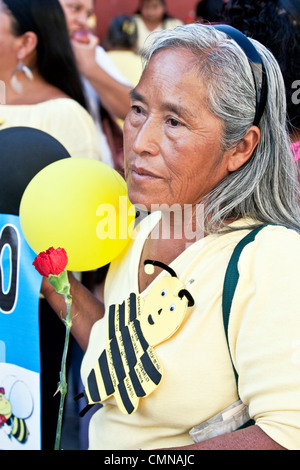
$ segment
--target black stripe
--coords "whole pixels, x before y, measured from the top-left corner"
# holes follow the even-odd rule
[[[134,324],[138,337],[142,347],[143,351],[146,351],[149,345],[145,339],[141,330],[140,324],[139,320],[134,320]]]
[[[130,295],[130,316],[129,320],[132,321],[136,319],[136,294],[132,293]]]
[[[100,369],[104,384],[107,395],[108,396],[115,392],[114,388],[113,383],[111,379],[110,373],[108,365],[106,351],[103,351],[103,352],[99,358],[99,361],[98,359]]]
[[[134,369],[132,369],[129,374],[132,384],[138,397],[144,397],[146,394],[138,378]]]
[[[115,325],[114,327],[115,319],[115,305],[110,305],[109,310],[109,339],[111,339],[114,335],[115,337]]]
[[[93,402],[98,402],[101,400],[99,392],[97,385],[95,373],[93,368],[88,376],[87,383],[87,387],[91,398]]]
[[[134,410],[134,408],[130,400],[125,386],[123,382],[122,382],[118,385],[118,389],[123,403],[126,410],[128,414],[131,414]]]
[[[132,343],[128,327],[126,327],[122,332],[122,338],[126,356],[129,367],[131,369],[135,366],[136,362],[136,357]]]
[[[20,420],[14,416],[13,417],[13,428],[17,428],[15,429],[13,434],[16,439],[18,439],[20,435],[21,431],[20,426]]]
[[[142,355],[141,360],[141,361],[146,372],[152,381],[157,385],[158,385],[160,381],[162,376],[155,367],[152,362],[147,352],[146,352]]]
[[[124,328],[125,324],[125,302],[123,302],[123,303],[119,305],[119,330],[123,330],[121,329]]]
[[[21,432],[19,437],[19,441],[22,443],[25,443],[27,439],[28,435],[27,431],[27,427],[25,421],[22,419],[20,419]]]
[[[120,353],[116,337],[114,337],[111,341],[110,346],[113,362],[113,363],[117,376],[119,382],[123,381],[126,375],[125,372]]]

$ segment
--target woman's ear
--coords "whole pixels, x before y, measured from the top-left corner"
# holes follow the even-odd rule
[[[36,34],[33,32],[29,31],[25,33],[20,37],[20,42],[18,50],[17,58],[23,61],[28,57],[32,55],[36,48],[38,43],[38,39]]]
[[[260,129],[256,126],[251,126],[247,131],[245,137],[241,141],[235,148],[231,150],[227,163],[227,168],[229,172],[233,172],[240,168],[243,164],[247,162],[253,153],[260,139]]]

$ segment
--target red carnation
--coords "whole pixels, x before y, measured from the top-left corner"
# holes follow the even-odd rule
[[[68,262],[67,253],[63,248],[59,248],[55,249],[52,247],[45,252],[42,252],[37,256],[32,264],[33,264],[38,272],[43,276],[49,277],[49,275],[53,275],[58,276],[65,269]]]
[[[5,417],[6,416],[1,414],[0,417],[0,428],[7,420],[7,418]]]
[[[70,291],[70,285],[66,268],[68,261],[66,250],[62,248],[55,249],[52,247],[47,250],[38,254],[32,264],[41,275],[46,277],[57,293],[63,296],[67,307],[66,318],[64,321],[66,328],[66,333],[62,359],[60,375],[60,379],[57,391],[60,391],[61,396],[55,443],[55,450],[59,449],[62,424],[63,411],[65,396],[67,392],[66,371],[66,361],[69,341],[70,331],[72,324],[71,312],[72,298]]]

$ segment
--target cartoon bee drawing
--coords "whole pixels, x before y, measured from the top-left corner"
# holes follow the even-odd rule
[[[88,406],[81,413],[81,417],[93,404],[102,402],[113,394],[120,410],[126,414],[134,413],[138,407],[140,398],[148,396],[159,386],[163,376],[163,369],[154,347],[171,337],[178,329],[182,322],[188,308],[194,305],[193,297],[171,268],[158,261],[145,260],[145,267],[146,273],[151,274],[150,270],[154,271],[154,266],[159,266],[170,274],[159,278],[153,284],[145,299],[138,294],[132,292],[128,299],[119,305],[110,305],[108,313],[108,327],[106,348],[101,354],[95,366],[89,374],[84,392],[75,398],[84,396]]]
[[[10,439],[13,438],[17,440],[20,444],[24,444],[27,442],[29,435],[29,431],[25,420],[30,417],[33,409],[33,401],[30,393],[24,382],[20,381],[15,378],[15,381],[9,390],[9,393],[6,395],[4,387],[0,387],[0,431],[5,432]]]

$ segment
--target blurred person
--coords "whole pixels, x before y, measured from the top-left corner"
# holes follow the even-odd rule
[[[287,110],[287,117],[289,130],[295,154],[294,159],[299,162],[300,156],[300,114],[299,91],[299,84],[297,88],[297,80],[300,76],[300,0],[257,0],[253,1],[237,0],[232,0],[227,5],[224,11],[224,18],[227,23],[235,27],[241,31],[246,35],[259,41],[271,50],[278,62],[282,72],[286,88]]]
[[[130,81],[133,86],[136,86],[142,73],[142,59],[137,53],[137,25],[134,17],[127,15],[120,15],[112,19],[109,26],[105,40],[105,47],[108,53],[118,68]]]
[[[73,48],[79,69],[82,75],[88,108],[93,118],[97,128],[102,157],[102,161],[114,167],[122,172],[123,168],[122,133],[115,123],[115,118],[124,119],[130,107],[129,91],[132,87],[130,81],[118,69],[113,61],[99,44],[99,40],[90,29],[89,20],[94,14],[94,0],[59,0],[64,11]]]
[[[138,31],[138,40],[137,44],[139,53],[141,52],[149,35],[155,31],[163,29],[172,29],[177,26],[182,24],[182,21],[169,15],[167,9],[166,0],[140,0],[139,8],[138,9],[134,16],[137,23]]]
[[[84,157],[96,159],[101,159],[95,126],[87,110],[81,82],[70,43],[62,10],[57,0],[47,0],[42,3],[37,0],[4,0],[0,2],[1,30],[0,78],[5,84],[5,104],[0,106],[1,128],[24,125],[42,130],[50,134],[63,144],[72,157]]]

